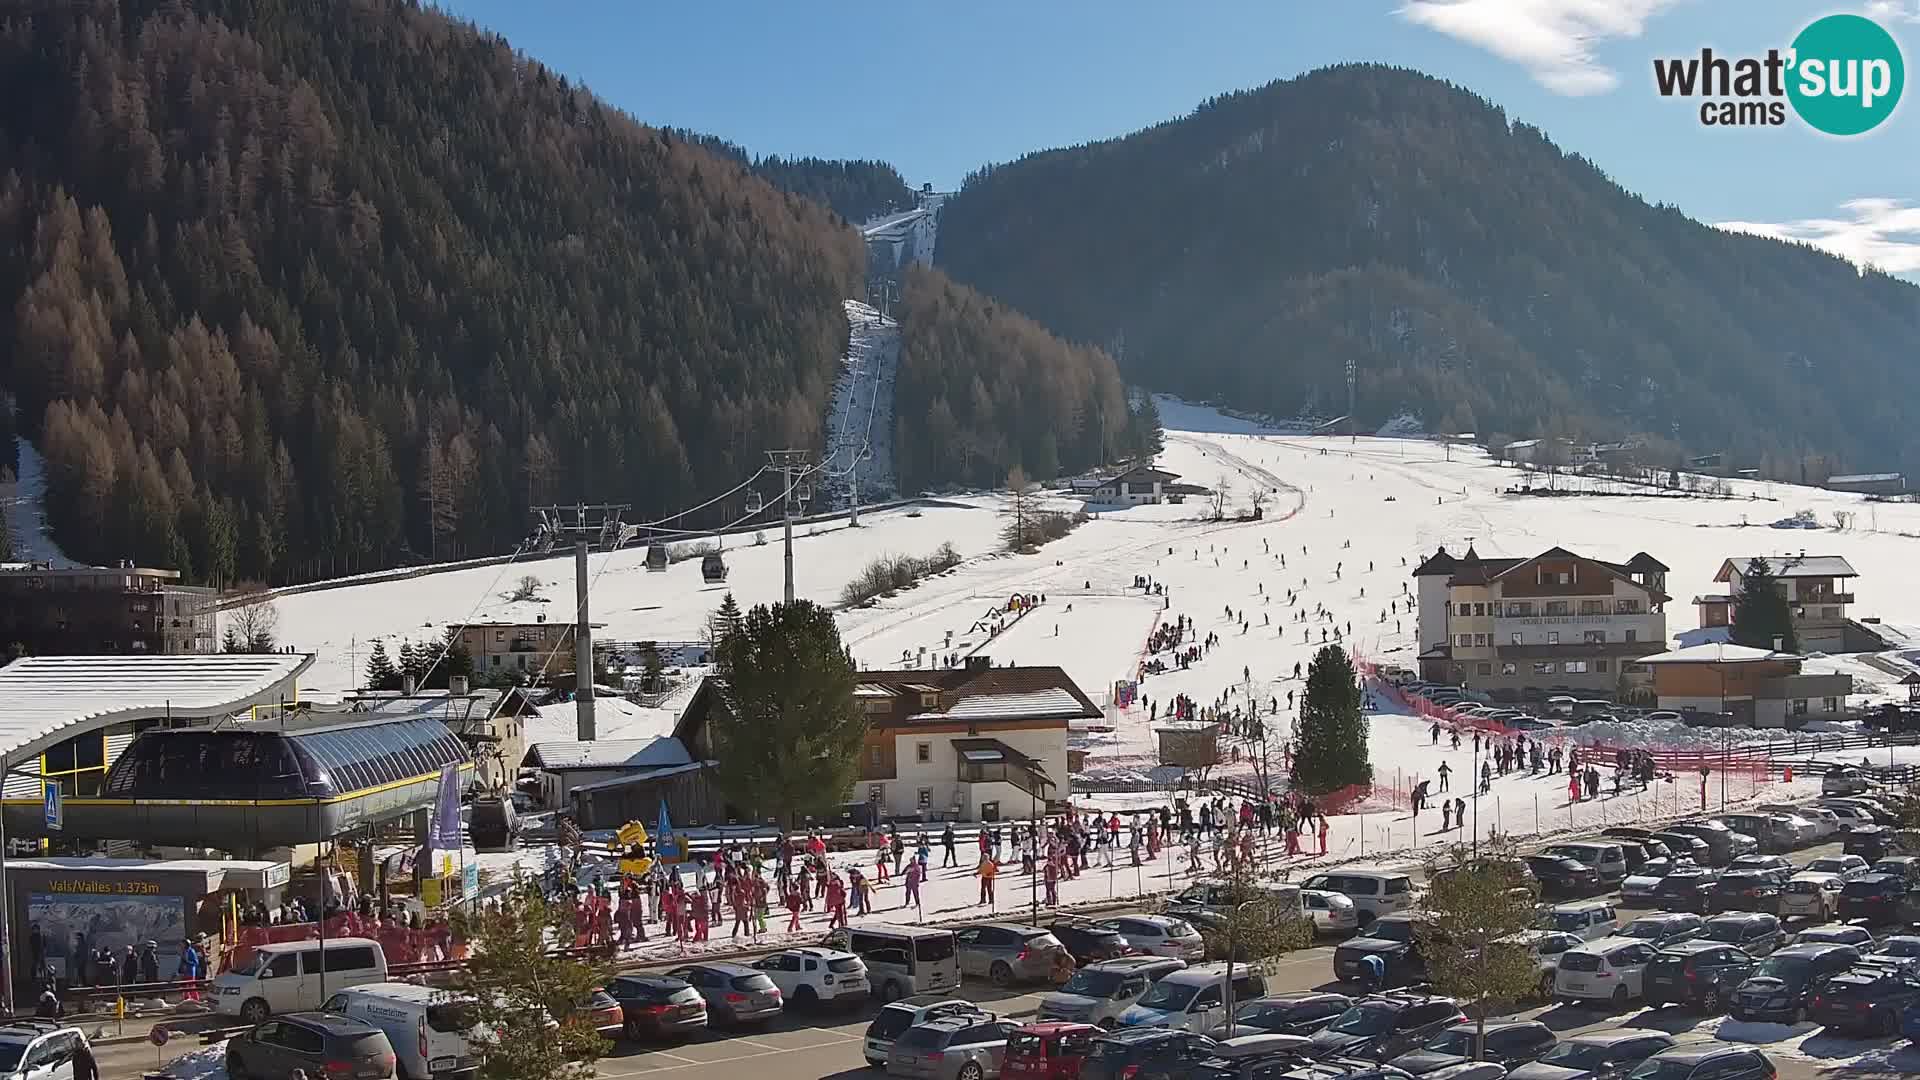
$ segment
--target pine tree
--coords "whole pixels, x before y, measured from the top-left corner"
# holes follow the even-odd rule
[[[1765,558],[1757,557],[1749,562],[1742,575],[1740,587],[1733,599],[1731,638],[1736,644],[1771,650],[1778,638],[1780,650],[1796,653],[1799,649],[1790,606],[1785,596],[1782,585]]]
[[[417,675],[421,666],[421,662],[416,655],[416,651],[411,641],[403,639],[398,650],[397,674],[402,678],[402,686],[405,677]]]
[[[449,687],[451,678],[462,676],[470,678],[474,672],[473,658],[457,628],[449,626],[446,631],[442,643],[444,652],[434,670],[426,674],[429,688],[444,689]]]
[[[661,654],[656,642],[650,640],[639,643],[639,656],[643,672],[643,689],[649,692],[657,692],[660,688],[664,667]]]
[[[1372,776],[1368,746],[1368,724],[1362,709],[1362,694],[1352,663],[1342,648],[1330,645],[1319,650],[1310,662],[1304,698],[1296,725],[1291,777],[1294,788],[1316,796],[1357,784],[1370,783]]]
[[[431,673],[430,669],[434,667],[438,652],[436,648],[425,642],[415,645],[403,646],[400,663],[403,675],[411,677],[416,690],[423,689],[425,680]]]
[[[712,658],[722,676],[726,675],[727,656],[722,646],[740,627],[742,620],[741,611],[732,593],[728,592],[717,610],[708,620],[707,633],[713,648]]]
[[[365,685],[368,690],[379,691],[391,691],[399,688],[400,676],[398,669],[394,665],[382,640],[376,640],[365,668]]]
[[[853,704],[854,668],[847,658],[830,611],[805,599],[788,604],[754,606],[718,645],[724,677],[721,688],[724,705],[712,719],[720,787],[732,804],[757,821],[773,815],[791,821],[808,814],[824,814],[838,807],[857,776],[867,722]]]

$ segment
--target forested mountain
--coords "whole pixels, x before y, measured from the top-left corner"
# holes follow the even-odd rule
[[[786,158],[775,156],[754,157],[746,148],[716,136],[679,129],[666,129],[672,134],[692,141],[715,153],[736,160],[778,188],[826,204],[851,223],[858,224],[890,211],[911,209],[916,202],[914,193],[892,164],[875,160],[837,160],[812,157]]]
[[[75,557],[180,566],[196,578],[289,580],[419,558],[501,550],[528,531],[528,500],[631,501],[638,516],[678,508],[738,482],[758,464],[763,446],[814,446],[847,334],[842,298],[862,294],[863,247],[822,205],[778,191],[736,164],[637,123],[471,26],[392,0],[290,5],[266,0],[11,2],[0,7],[0,387],[18,397],[22,429],[43,447],[51,480],[50,512],[59,541]]]
[[[1347,411],[1346,365],[1355,367],[1359,413],[1369,423],[1409,410],[1436,427],[1512,434],[1646,432],[1760,461],[1818,450],[1856,467],[1920,466],[1920,430],[1907,419],[1920,379],[1911,351],[1920,333],[1920,289],[1805,247],[1721,232],[1626,193],[1591,163],[1469,92],[1412,71],[1354,64],[1210,100],[1190,115],[1119,139],[1037,154],[977,173],[944,206],[937,261],[953,275],[1028,313],[1067,338],[1109,344],[1130,381],[1278,415],[1339,416]]]
[[[1032,320],[935,270],[909,263],[897,312],[902,332],[900,363],[895,387],[896,467],[903,491],[947,482],[979,487],[1001,485],[1015,464],[1036,480],[1084,470],[1103,462],[1157,449],[1157,420],[1133,416],[1112,358],[1099,349],[1064,343]]]

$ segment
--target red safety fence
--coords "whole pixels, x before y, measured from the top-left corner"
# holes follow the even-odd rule
[[[455,946],[451,930],[444,925],[416,930],[346,912],[327,919],[326,936],[330,939],[352,937],[372,938],[380,943],[389,964],[410,964],[448,959]],[[226,971],[241,967],[249,962],[255,949],[262,945],[314,940],[320,937],[319,923],[300,923],[241,927],[235,941],[222,959],[221,970]]]

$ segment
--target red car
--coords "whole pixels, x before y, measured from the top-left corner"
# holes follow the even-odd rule
[[[1001,1072],[1001,1080],[1077,1080],[1095,1037],[1104,1033],[1093,1025],[1063,1022],[1039,1022],[1020,1027],[1009,1037],[1005,1059]]]

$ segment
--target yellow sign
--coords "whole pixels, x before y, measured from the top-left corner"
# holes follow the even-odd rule
[[[429,908],[436,908],[442,906],[445,901],[444,892],[445,879],[437,877],[428,877],[421,882],[420,897],[422,904]]]

